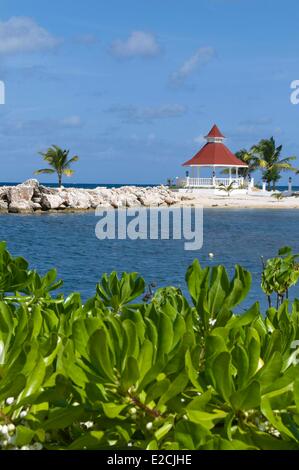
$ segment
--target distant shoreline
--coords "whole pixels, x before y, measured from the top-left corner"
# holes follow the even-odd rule
[[[151,187],[156,187],[163,186],[163,183],[70,183],[64,182],[62,186],[68,189],[70,188],[85,189],[94,189],[98,187],[107,188],[134,187],[138,187],[142,188]],[[14,187],[18,185],[23,184],[23,182],[0,182],[0,187],[8,186],[10,187]],[[46,187],[53,188],[59,188],[57,183],[40,182],[40,184]],[[278,185],[276,189],[279,191],[286,191],[289,187],[286,185]],[[299,191],[299,186],[294,185],[293,188],[294,191]]]

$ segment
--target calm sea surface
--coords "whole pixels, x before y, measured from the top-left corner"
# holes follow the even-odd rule
[[[23,255],[30,263],[31,267],[36,268],[43,274],[52,267],[57,267],[59,277],[64,280],[64,292],[80,291],[84,300],[94,293],[95,285],[103,273],[115,270],[120,273],[124,271],[137,271],[149,282],[155,281],[158,286],[175,285],[186,291],[184,277],[188,266],[196,256],[202,265],[223,264],[231,273],[236,262],[251,271],[253,278],[252,288],[246,304],[248,305],[258,299],[266,306],[260,287],[261,261],[260,256],[270,257],[276,254],[279,247],[286,245],[292,246],[295,252],[299,252],[299,212],[295,210],[234,210],[206,209],[204,213],[204,243],[201,251],[185,251],[183,241],[179,240],[98,240],[95,235],[95,227],[98,220],[92,212],[81,214],[5,215],[0,215],[0,239],[7,241],[10,251],[15,255]],[[292,295],[299,296],[299,288],[293,288]],[[216,255],[212,261],[208,257],[210,251]]]

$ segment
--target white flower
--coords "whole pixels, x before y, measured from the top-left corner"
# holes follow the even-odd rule
[[[85,425],[87,429],[92,428],[94,426],[94,422],[90,421],[88,421],[83,424]]]
[[[20,418],[25,418],[27,416],[28,412],[24,410],[20,412]]]
[[[153,427],[153,423],[152,422],[148,422],[146,425],[146,429],[149,430],[151,430]]]
[[[0,431],[3,435],[7,435],[8,433],[8,427],[7,425],[3,425]]]
[[[197,395],[200,396],[203,394],[201,392],[197,392]]]
[[[137,409],[134,407],[130,409],[130,413],[132,414],[136,414],[137,413]]]
[[[210,326],[214,326],[217,320],[215,319],[209,319],[209,324]]]
[[[15,400],[15,398],[13,397],[8,397],[6,400],[6,404],[8,405],[12,405]]]
[[[31,446],[32,451],[33,450],[42,450],[43,446],[41,443],[37,442],[35,443]]]
[[[133,444],[131,443],[133,442],[129,442],[128,445],[128,447],[132,447]]]
[[[20,450],[30,450],[30,447],[26,445],[22,446]]]
[[[9,432],[13,432],[15,429],[15,425],[13,423],[9,423],[7,427]]]
[[[181,402],[185,402],[185,399],[183,398],[181,398]]]

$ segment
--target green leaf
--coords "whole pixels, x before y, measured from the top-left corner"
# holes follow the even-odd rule
[[[233,384],[231,376],[231,355],[227,352],[222,352],[215,358],[212,364],[212,368],[211,372],[213,376],[214,380],[214,386],[218,393],[222,396],[224,400],[228,401],[233,391]]]
[[[234,409],[238,411],[240,410],[244,411],[252,409],[259,407],[261,399],[260,389],[260,385],[258,381],[254,381],[244,389],[239,390],[233,393],[230,400]]]
[[[48,419],[43,423],[43,426],[46,431],[51,430],[60,429],[64,429],[72,424],[77,421],[82,420],[86,414],[83,406],[71,406],[64,409],[59,409],[61,408],[51,410],[48,415]]]
[[[22,425],[18,425],[16,431],[16,440],[15,442],[16,446],[21,447],[30,444],[32,440],[35,435],[35,431],[34,431],[29,428]]]
[[[294,437],[291,431],[283,424],[282,419],[281,417],[275,414],[274,413],[271,407],[270,401],[268,397],[263,397],[261,403],[261,410],[264,415],[270,422],[274,427],[276,429],[283,435],[288,437],[292,439],[294,439]]]
[[[102,431],[92,431],[90,432],[85,434],[77,439],[71,444],[69,445],[67,449],[70,450],[94,450],[98,449],[101,445],[101,441],[102,441],[104,436],[104,432]]]
[[[215,425],[214,421],[217,420],[223,420],[227,417],[227,412],[220,410],[215,410],[212,412],[207,412],[199,410],[188,409],[187,411],[187,415],[190,420],[191,421],[199,424],[205,428],[209,430],[211,430]]]
[[[89,346],[90,359],[93,366],[110,381],[114,382],[114,378],[113,367],[111,362],[111,358],[108,347],[107,337],[105,331],[102,329],[94,332],[89,340],[88,346]]]
[[[139,378],[139,370],[138,363],[135,357],[129,356],[127,359],[125,367],[123,372],[121,376],[121,384],[124,390],[128,390],[132,385],[136,385],[137,382]]]
[[[158,403],[158,407],[159,407],[168,401],[172,398],[182,393],[185,389],[189,381],[189,379],[186,373],[185,372],[181,372],[173,381],[168,389],[161,397]]]
[[[188,377],[193,386],[199,391],[202,392],[203,390],[201,386],[198,381],[198,372],[195,368],[192,361],[191,355],[189,350],[187,350],[185,356],[185,366]]]
[[[288,246],[283,246],[285,247],[280,248],[278,252],[278,255],[282,256],[283,255],[290,255],[292,253],[292,249]]]
[[[113,419],[119,417],[120,413],[129,405],[125,404],[117,405],[113,403],[102,403],[102,407],[105,415],[106,416],[111,419]]]
[[[154,434],[157,441],[159,441],[163,439],[168,433],[172,428],[173,426],[173,422],[171,421],[169,422],[167,422],[160,427]]]
[[[172,322],[168,316],[162,312],[161,311],[158,332],[158,342],[159,340],[158,354],[163,353],[167,354],[171,351],[173,340],[173,327]]]
[[[32,364],[30,364],[32,368],[31,372],[28,376],[26,383],[26,385],[18,400],[20,400],[33,394],[39,391],[40,390],[44,380],[46,372],[46,368],[44,359],[40,357],[37,362],[38,363]]]

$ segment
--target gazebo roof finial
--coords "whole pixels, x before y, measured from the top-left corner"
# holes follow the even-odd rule
[[[223,140],[225,137],[220,131],[217,125],[215,123],[209,132],[205,137],[208,141],[211,139],[216,139]]]

